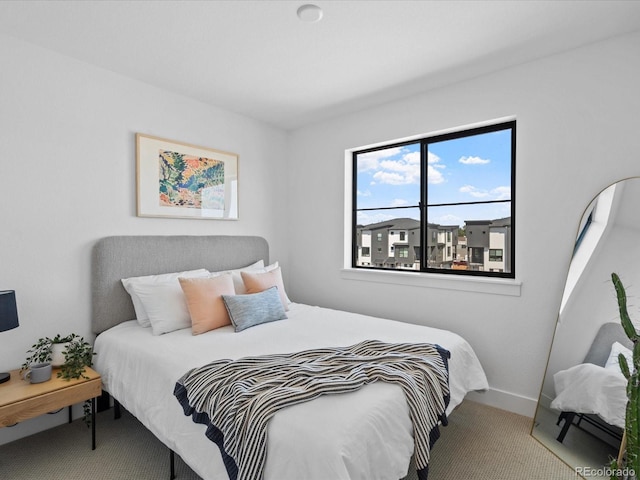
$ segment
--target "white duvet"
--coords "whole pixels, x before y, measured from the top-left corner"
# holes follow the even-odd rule
[[[450,367],[451,400],[448,412],[460,403],[468,391],[488,389],[485,374],[471,346],[462,338],[452,332],[339,311],[293,303],[285,320],[264,324],[236,333],[230,325],[195,337],[188,328],[155,337],[149,328],[140,327],[135,320],[120,324],[99,335],[95,343],[96,358],[94,368],[102,375],[103,387],[163,442],[181,456],[195,472],[206,480],[224,480],[228,478],[217,446],[204,436],[205,427],[185,416],[173,393],[176,381],[189,369],[219,358],[238,358],[250,355],[293,352],[315,347],[346,346],[368,339],[376,339],[387,342],[426,342],[439,344],[451,352]],[[281,410],[269,423],[265,480],[391,480],[406,476],[413,449],[412,427],[406,402],[401,388],[392,384],[374,383],[355,392],[328,396]],[[446,426],[441,433],[446,436]]]
[[[625,424],[627,398],[626,393],[627,380],[619,370],[605,368],[589,363],[584,363],[556,373],[554,377],[556,396],[551,404],[551,408],[562,411],[590,414],[596,414],[608,424],[624,428]]]

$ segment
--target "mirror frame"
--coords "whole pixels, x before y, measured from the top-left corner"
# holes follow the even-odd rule
[[[636,180],[640,181],[640,175],[622,178],[602,188],[592,199],[584,209],[580,218],[577,229],[573,249],[567,271],[565,281],[561,302],[554,326],[554,329],[547,357],[547,361],[542,378],[535,412],[531,424],[530,435],[548,450],[567,465],[574,470],[577,478],[587,478],[577,472],[577,466],[572,464],[564,457],[560,455],[534,434],[535,429],[538,424],[537,420],[541,409],[545,383],[548,375],[553,352],[556,344],[561,317],[562,312],[567,303],[568,298],[565,298],[567,294],[567,288],[572,264],[577,251],[578,246],[582,236],[584,227],[588,222],[585,218],[593,209],[594,204],[599,197],[609,188],[614,185],[631,180]]]

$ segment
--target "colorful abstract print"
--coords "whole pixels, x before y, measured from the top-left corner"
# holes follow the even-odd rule
[[[224,210],[224,161],[164,150],[159,150],[159,206]]]

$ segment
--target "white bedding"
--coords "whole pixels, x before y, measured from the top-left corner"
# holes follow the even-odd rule
[[[315,347],[346,346],[368,339],[376,339],[387,342],[427,342],[439,344],[451,352],[450,367],[451,402],[448,409],[449,413],[461,402],[468,391],[488,389],[486,376],[471,346],[462,338],[452,332],[294,303],[289,306],[288,319],[256,326],[236,334],[230,325],[194,337],[189,328],[158,336],[152,335],[151,329],[142,327],[134,320],[120,324],[99,335],[95,343],[95,369],[101,373],[104,388],[161,440],[183,458],[195,472],[206,480],[228,480],[218,447],[204,436],[205,427],[185,416],[173,393],[175,382],[188,370],[219,358],[238,358],[250,355],[293,352]],[[398,479],[406,476],[413,449],[412,426],[402,390],[397,385],[374,383],[355,392],[321,397],[312,401],[284,409],[274,416],[268,427],[268,453],[264,480],[343,480]]]
[[[627,380],[619,370],[605,368],[589,363],[584,363],[559,372],[554,375],[554,381],[556,396],[551,404],[551,408],[562,411],[590,414],[595,414],[609,424],[624,428],[625,424],[627,398],[626,393]]]

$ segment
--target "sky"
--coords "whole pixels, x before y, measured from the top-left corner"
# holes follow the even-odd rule
[[[511,199],[511,152],[510,129],[487,133],[429,144],[427,175],[428,205],[433,204]],[[358,223],[364,225],[401,217],[419,218],[418,203],[420,199],[420,143],[407,145],[357,154],[357,209],[370,208],[416,206],[410,209],[378,210],[358,212]],[[491,220],[510,216],[510,203],[428,207],[428,221],[433,224],[464,226],[465,220]]]

